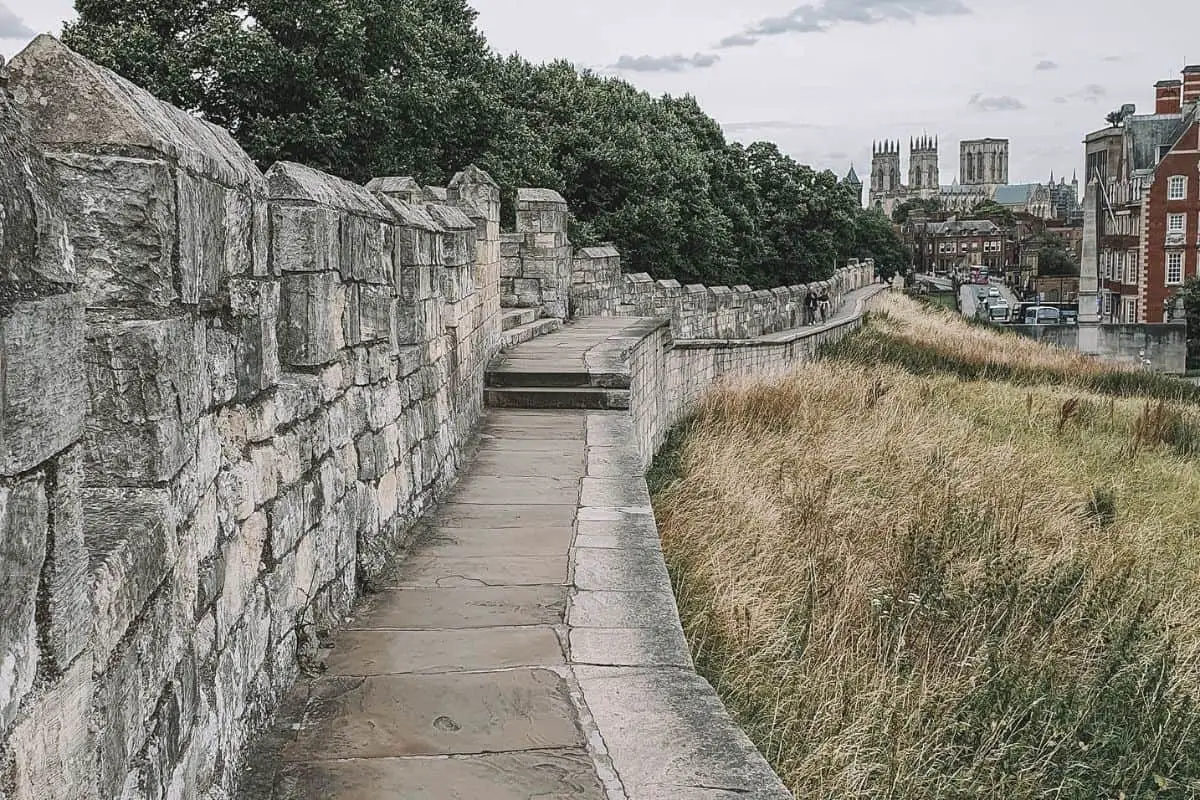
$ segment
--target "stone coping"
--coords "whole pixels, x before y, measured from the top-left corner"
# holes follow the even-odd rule
[[[853,309],[847,313],[841,313],[832,320],[822,325],[793,328],[775,333],[761,335],[750,339],[675,339],[673,346],[678,349],[745,348],[765,347],[791,343],[835,329],[856,321],[865,311],[869,301],[889,288],[887,284],[873,284],[848,293],[845,300],[853,300],[854,304]],[[841,311],[846,311],[844,305]]]
[[[600,763],[610,762],[619,782],[606,781],[609,797],[636,800],[694,800],[734,796],[772,800],[791,800],[792,796],[751,741],[730,716],[712,686],[695,671],[681,625],[636,445],[633,419],[625,412],[587,412],[586,425],[586,471],[581,483],[575,536],[569,559],[571,589],[567,612],[568,662],[577,680],[591,723],[591,739]]]

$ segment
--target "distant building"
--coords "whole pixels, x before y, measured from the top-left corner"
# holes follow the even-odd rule
[[[862,204],[862,191],[863,185],[856,172],[852,163],[849,170],[843,181],[843,182],[851,191],[858,206],[861,208]]]
[[[1101,195],[1096,223],[1099,234],[1099,270],[1102,322],[1164,322],[1171,316],[1172,296],[1185,279],[1200,270],[1200,70],[1200,64],[1184,67],[1182,79],[1157,82],[1154,114],[1127,116],[1120,125],[1094,131],[1085,137],[1086,181],[1098,180]]]
[[[915,263],[918,271],[946,272],[978,265],[1000,273],[1011,258],[1010,245],[1004,230],[990,220],[950,220],[938,222],[916,219],[903,226],[903,236],[913,249]]]
[[[1045,219],[1049,217],[1051,205],[1051,196],[1047,186],[1039,183],[1020,184],[997,186],[992,197],[994,202],[1015,212],[1027,213],[1038,218]]]
[[[954,213],[966,213],[984,200],[990,199],[996,187],[1008,183],[1008,139],[991,139],[969,140],[960,143],[960,177],[947,186],[939,183],[939,142],[937,137],[922,136],[910,139],[907,183],[903,182],[900,140],[892,140],[873,143],[868,205],[890,216],[897,205],[907,200],[937,198],[944,210]]]
[[[1056,183],[1052,172],[1047,184],[1035,183],[1016,184],[996,186],[991,198],[997,203],[1017,213],[1026,213],[1044,220],[1059,220],[1068,224],[1082,224],[1082,210],[1080,205],[1078,179],[1074,175],[1070,184],[1063,179]]]

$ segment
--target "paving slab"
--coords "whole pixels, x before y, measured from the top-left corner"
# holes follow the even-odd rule
[[[496,475],[516,477],[545,477],[562,478],[580,475],[584,470],[585,457],[580,453],[561,449],[533,451],[517,451],[490,448],[479,451],[472,465],[472,475]]]
[[[541,528],[503,528],[448,527],[427,530],[412,550],[411,557],[434,556],[455,557],[512,555],[517,556],[544,556],[561,555],[569,549],[575,536],[571,527]]]
[[[577,590],[571,593],[568,603],[567,622],[572,628],[655,628],[678,627],[676,602],[673,594],[668,591],[595,591]]]
[[[454,503],[462,504],[506,505],[510,504],[527,505],[568,505],[574,509],[578,500],[579,488],[579,477],[529,477],[495,476],[471,474],[463,478],[454,492]]]
[[[559,665],[565,662],[558,635],[549,627],[494,627],[481,629],[393,631],[383,636],[376,630],[345,630],[336,635],[334,646],[325,662],[328,675],[361,676],[412,673],[437,673]]]
[[[645,480],[642,476],[636,474],[622,477],[586,477],[582,479],[582,490],[579,504],[584,507],[604,507],[643,508],[650,507],[651,501]]]
[[[285,765],[271,800],[463,800],[606,800],[606,796],[597,778],[589,755],[581,750],[546,750],[538,751],[429,758],[390,758],[360,759]]]
[[[570,631],[569,642],[571,662],[577,665],[583,664],[617,666],[651,666],[692,668],[693,664],[686,640],[678,624],[656,628],[578,628]]]
[[[576,723],[565,680],[553,671],[542,669],[520,669],[508,671],[430,675],[390,675],[361,678],[323,678],[314,682],[306,716],[293,741],[283,747],[282,760],[294,762],[337,759],[506,752],[583,746],[584,742]]]
[[[649,549],[631,550],[591,548],[576,548],[574,585],[581,590],[643,591],[649,588],[657,589],[670,586],[669,579],[661,553]]]
[[[558,527],[571,525],[576,515],[576,507],[566,505],[466,504],[450,501],[434,514],[432,521],[437,527]]]
[[[445,629],[556,624],[562,622],[566,607],[566,587],[559,585],[539,585],[535,586],[501,587],[409,588],[387,590],[369,597],[346,628],[357,630],[388,630],[426,628],[440,628]]]
[[[692,670],[669,668],[578,667],[574,668],[586,701],[629,798],[640,800],[722,796],[695,792],[726,792],[759,800],[791,800],[791,796],[743,732],[730,718],[712,687]]]
[[[581,509],[576,529],[579,536],[617,536],[632,547],[648,546],[653,542],[659,542],[659,528],[652,512],[646,511],[631,512],[617,509]],[[638,542],[646,542],[646,545],[638,545]]]
[[[565,583],[568,570],[568,556],[563,553],[551,556],[480,556],[476,557],[436,556],[414,556],[406,560],[394,577],[380,579],[386,589],[406,586],[448,588],[478,586],[527,586]]]
[[[586,477],[615,478],[621,478],[641,474],[641,460],[635,448],[628,446],[589,446],[586,457]]]

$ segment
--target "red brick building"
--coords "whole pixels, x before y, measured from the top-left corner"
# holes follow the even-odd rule
[[[1184,114],[1174,140],[1160,146],[1160,156],[1147,190],[1146,201],[1143,207],[1145,235],[1141,239],[1144,274],[1139,295],[1139,316],[1146,322],[1164,322],[1167,318],[1170,298],[1186,278],[1200,273],[1200,136],[1200,65],[1186,67],[1181,87]]]
[[[948,272],[967,269],[972,266],[983,266],[999,275],[1011,259],[1011,244],[1003,229],[990,220],[950,220],[941,222],[917,221],[904,226],[903,235],[913,250],[917,268],[925,271]]]
[[[1128,114],[1121,124],[1090,133],[1085,139],[1086,181],[1099,180],[1102,196],[1097,216],[1101,319],[1106,322],[1163,322],[1167,317],[1172,295],[1188,276],[1197,274],[1200,227],[1200,65],[1185,67],[1182,80],[1167,80],[1156,83],[1154,114]]]

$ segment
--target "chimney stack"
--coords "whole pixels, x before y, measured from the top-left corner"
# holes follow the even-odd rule
[[[1163,80],[1155,83],[1156,97],[1155,114],[1176,114],[1181,112],[1181,88],[1183,84],[1181,80]]]
[[[1181,90],[1182,107],[1186,108],[1200,101],[1200,65],[1190,65],[1183,68],[1182,92]]]

